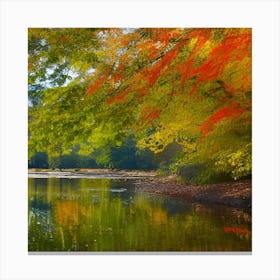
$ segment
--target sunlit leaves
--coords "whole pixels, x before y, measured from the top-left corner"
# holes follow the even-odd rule
[[[215,166],[235,177],[250,172],[248,147],[251,141],[251,104],[252,100],[251,67],[252,38],[251,29],[245,28],[132,28],[80,29],[70,28],[68,29],[29,29],[29,95],[34,105],[40,105],[40,110],[30,109],[31,136],[30,140],[38,149],[44,146],[64,151],[74,144],[78,144],[87,152],[116,143],[133,133],[137,139],[139,147],[148,148],[155,153],[160,153],[174,142],[182,147],[178,161],[182,165],[192,164],[197,162]],[[239,158],[243,165],[233,164],[228,160],[239,154],[240,146],[246,147]],[[223,169],[218,154],[220,150],[227,166]],[[58,88],[50,90],[41,90],[54,86]],[[74,87],[80,88],[70,94]],[[71,77],[74,81],[67,85]]]
[[[252,174],[251,173],[252,167],[252,162],[251,158],[252,156],[251,149],[251,144],[249,143],[242,147],[238,150],[232,153],[224,155],[219,155],[214,165],[218,168],[217,169],[222,171],[223,172],[230,172],[232,176],[235,180],[239,179],[241,177]]]
[[[30,103],[38,94],[40,97],[40,92],[42,88],[47,88],[57,86],[61,86],[70,81],[73,77],[80,78],[88,73],[86,72],[96,66],[97,58],[95,51],[98,48],[97,43],[97,37],[98,30],[85,28],[79,30],[74,28],[29,28],[28,33],[28,68],[29,80],[28,84],[29,88],[29,93]]]

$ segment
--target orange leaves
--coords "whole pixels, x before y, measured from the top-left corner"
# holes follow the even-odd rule
[[[230,36],[224,39],[221,45],[215,48],[211,53],[207,61],[199,68],[197,70],[200,74],[199,81],[203,81],[206,82],[216,80],[221,74],[230,59],[237,60],[243,59],[245,55],[249,55],[245,51],[246,47],[250,42],[250,37],[246,34],[236,36]]]
[[[95,91],[99,89],[99,88],[102,84],[107,78],[108,73],[105,71],[95,83],[94,83],[87,89],[87,93],[88,95],[92,95]]]
[[[121,44],[124,46],[128,46],[129,45],[129,41],[127,39],[123,39],[122,41],[121,39]]]
[[[177,69],[180,71],[181,75],[181,81],[180,85],[183,86],[184,86],[185,82],[189,79],[196,75],[197,71],[193,68],[193,64],[194,62],[193,57],[192,59],[188,59],[183,65],[178,64],[177,66],[176,64]]]
[[[153,106],[148,106],[144,108],[141,113],[141,119],[149,124],[150,124],[152,120],[158,119],[160,115],[160,110],[157,109]]]
[[[165,43],[166,45],[171,37],[171,33],[169,32],[166,33],[164,32],[158,35],[160,36],[158,37],[159,41]]]
[[[122,80],[123,78],[123,74],[119,72],[118,72],[112,76],[112,80],[116,83]]]
[[[193,77],[197,76],[197,82],[194,86],[191,92],[193,93],[201,82],[205,83],[217,80],[220,78],[223,72],[230,61],[240,61],[244,59],[244,57],[251,57],[251,34],[233,35],[229,35],[223,39],[220,45],[214,48],[207,59],[198,67],[194,69],[194,60],[195,56],[199,50],[203,47],[204,43],[209,39],[210,33],[203,34],[195,30],[188,35],[190,36],[198,36],[198,40],[195,47],[190,56],[183,65],[176,66],[181,73],[181,86],[183,86],[187,80]],[[229,84],[228,87],[232,93],[234,86]],[[243,81],[248,84],[248,79],[247,81],[245,77]]]
[[[119,33],[117,37],[120,37],[120,40],[119,40],[121,47],[125,47],[125,48],[129,47],[130,43],[136,41],[138,41],[140,39],[140,35],[136,32],[137,33],[127,33],[117,32]]]
[[[168,28],[148,28],[147,30],[152,33],[152,38],[155,40],[159,40],[163,41],[168,39],[170,35],[168,35],[170,31],[170,29]]]
[[[125,100],[126,95],[131,91],[130,87],[129,86],[126,90],[125,90],[120,94],[114,97],[112,97],[107,100],[106,104],[109,105],[113,103],[120,102],[118,103],[126,101]]]
[[[147,87],[144,86],[140,88],[139,87],[138,92],[140,97],[144,96],[148,94],[148,90]]]
[[[152,66],[151,67],[144,70],[143,73],[149,82],[150,86],[153,86],[161,74],[161,70],[166,66],[170,64],[173,59],[177,56],[179,49],[175,47],[170,51],[165,54],[161,59]]]
[[[151,68],[152,69],[147,69],[143,71],[143,73],[146,79],[148,79],[150,86],[153,86],[158,78],[159,78],[160,74],[160,71],[161,69],[158,65]]]
[[[66,36],[64,36],[60,39],[62,43],[66,42],[68,39],[68,37]]]
[[[89,95],[93,94],[93,92],[97,90],[100,86],[102,83],[102,79],[97,80],[89,89],[88,87],[87,94]]]
[[[115,83],[117,83],[122,81],[126,78],[125,77],[123,73],[123,68],[124,70],[125,66],[121,64],[121,65],[118,66],[112,75],[110,79],[111,80]]]
[[[191,58],[195,58],[194,57],[197,53],[203,46],[210,37],[211,35],[211,29],[195,29],[189,33],[189,38],[197,38],[198,40],[198,41],[193,51],[192,50]]]
[[[205,136],[214,129],[214,126],[223,119],[228,118],[228,119],[237,117],[241,115],[246,110],[239,108],[238,102],[233,101],[228,105],[219,110],[206,120],[206,121],[201,127],[202,133],[203,131],[203,136]]]
[[[225,41],[225,43],[231,45],[233,49],[231,54],[232,58],[238,61],[240,61],[244,59],[244,57],[252,56],[251,55],[252,41],[252,37],[251,33],[246,33],[236,36],[228,36]]]
[[[120,57],[119,59],[121,64],[123,65],[127,65],[130,61],[131,58],[129,54],[130,53],[124,52]]]
[[[181,86],[183,86],[187,80],[191,78],[196,75],[199,71],[195,69],[194,68],[193,63],[194,65],[194,59],[197,53],[198,53],[205,43],[209,38],[211,33],[210,30],[206,29],[201,29],[203,30],[193,30],[189,35],[190,38],[197,38],[197,42],[194,49],[193,50],[189,57],[184,63],[183,65],[177,65],[178,70],[181,72]],[[197,88],[197,84],[193,89],[192,92]]]
[[[116,70],[116,72],[122,71],[125,67],[125,66],[121,64],[121,65],[118,66]]]
[[[144,77],[149,81],[150,86],[153,86],[161,75],[161,70],[163,69],[171,63],[177,56],[179,52],[180,48],[182,48],[187,42],[183,40],[186,39],[182,37],[183,41],[178,42],[174,47],[163,55],[156,63],[149,67],[144,70],[143,73]],[[155,46],[157,45],[152,45],[150,48],[150,52],[148,56],[149,59],[151,60],[159,56],[159,49]],[[170,38],[171,35],[168,33],[164,35],[167,37],[165,38]]]
[[[175,39],[179,37],[180,35],[180,29],[172,28],[150,28],[152,29],[148,29],[151,33],[154,41],[158,41],[166,46],[169,42],[171,39]]]
[[[153,44],[150,48],[150,52],[148,56],[148,57],[150,60],[154,59],[157,55],[158,54],[157,47],[154,45]]]
[[[114,72],[110,78],[111,73],[107,70],[105,70],[93,84],[87,89],[86,93],[89,95],[91,95],[101,87],[104,83],[108,81],[112,81],[115,83],[121,82],[124,78],[122,71],[125,67],[125,66],[121,64],[117,68]]]
[[[149,29],[141,29],[127,33],[120,30],[107,31],[103,38],[106,52],[101,57],[100,68],[96,70],[100,77],[88,88],[87,94],[91,95],[106,83],[106,93],[100,90],[97,94],[106,94],[107,98],[105,102],[108,105],[127,102],[127,107],[134,102],[136,110],[145,107],[140,114],[141,119],[146,126],[165,113],[164,102],[158,102],[162,99],[172,103],[177,96],[182,95],[182,104],[188,104],[188,98],[198,100],[197,107],[201,99],[205,100],[205,108],[211,112],[207,117],[203,114],[202,118],[207,120],[200,126],[203,136],[211,132],[221,120],[238,118],[245,110],[250,110],[250,97],[245,96],[240,99],[241,93],[251,92],[251,33],[248,29],[237,32],[233,29],[172,29],[164,28],[160,29],[153,28]],[[195,93],[197,97],[189,97]],[[109,69],[106,73],[103,69]],[[208,95],[212,95],[210,100]]]
[[[231,227],[225,227],[224,230],[224,232],[228,233],[229,232],[237,233],[242,234],[251,234],[251,231],[244,229],[240,227],[241,228]]]

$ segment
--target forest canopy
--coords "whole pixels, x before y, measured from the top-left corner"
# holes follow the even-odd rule
[[[29,156],[30,160],[37,153],[44,152],[52,159],[75,153],[84,156],[92,156],[96,162],[104,166],[119,167],[115,162],[128,154],[141,155],[134,168],[141,168],[141,160],[150,168],[159,168],[166,173],[177,173],[187,181],[204,183],[231,178],[235,180],[251,175],[252,123],[252,33],[250,28],[30,28],[28,32],[28,44]],[[148,166],[147,161],[156,162]]]

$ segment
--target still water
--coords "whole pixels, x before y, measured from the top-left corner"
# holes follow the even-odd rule
[[[117,252],[146,251],[181,251],[190,252],[197,251],[201,252],[216,251],[251,251],[251,215],[241,210],[229,207],[215,206],[210,207],[202,204],[188,202],[151,194],[136,192],[133,180],[116,179],[54,178],[29,178],[28,231],[28,245],[29,251],[89,251],[96,252],[112,251]]]

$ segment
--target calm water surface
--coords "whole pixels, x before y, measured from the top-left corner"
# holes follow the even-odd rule
[[[197,251],[201,252],[214,251],[251,251],[251,215],[239,209],[219,206],[211,207],[200,204],[177,200],[161,196],[136,192],[133,180],[118,179],[48,178],[29,178],[28,207],[29,215],[28,230],[29,228],[28,241],[29,251],[112,251],[116,252],[141,251]]]

